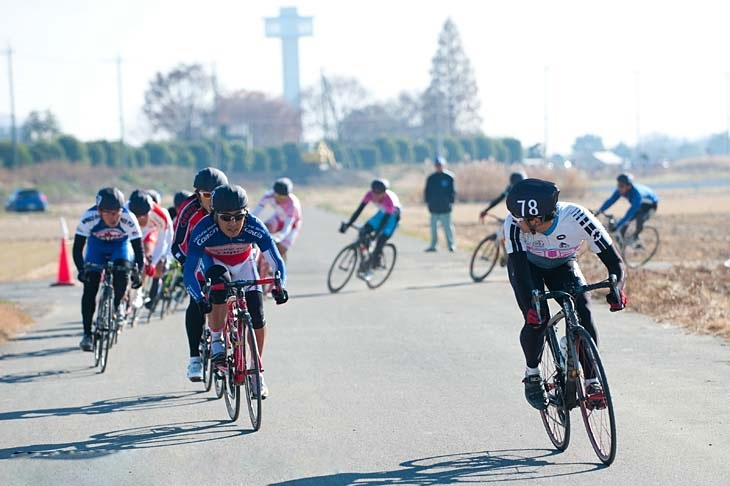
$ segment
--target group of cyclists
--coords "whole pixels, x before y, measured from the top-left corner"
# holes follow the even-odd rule
[[[218,363],[226,359],[221,333],[226,317],[226,293],[213,291],[207,296],[202,290],[206,281],[213,284],[233,280],[251,280],[259,278],[254,249],[266,260],[272,272],[279,272],[281,285],[272,289],[272,297],[278,305],[287,302],[286,271],[283,257],[296,239],[302,223],[301,204],[292,192],[293,184],[288,178],[278,179],[253,211],[249,212],[248,194],[241,186],[229,184],[227,176],[218,169],[209,166],[199,171],[193,179],[193,192],[181,191],[175,194],[173,207],[166,209],[160,205],[159,193],[153,190],[134,189],[127,201],[121,190],[115,187],[106,187],[98,191],[95,204],[84,212],[77,227],[73,247],[73,260],[78,272],[78,280],[83,283],[82,314],[84,334],[80,344],[82,350],[91,351],[93,347],[91,332],[101,274],[99,270],[89,268],[87,264],[102,264],[110,260],[116,264],[113,277],[115,318],[122,319],[125,311],[122,300],[129,297],[128,286],[132,289],[139,289],[147,278],[152,280],[147,302],[136,302],[131,305],[147,305],[159,290],[160,280],[172,260],[181,265],[184,284],[191,298],[186,311],[185,322],[190,354],[186,373],[189,381],[203,380],[199,344],[205,323],[205,315],[210,314],[208,324],[212,337],[211,360]],[[247,289],[245,295],[257,337],[259,352],[263,355],[266,331],[261,287],[254,286]],[[269,394],[263,375],[257,387],[262,399]],[[273,214],[263,222],[258,218],[268,205],[274,209]]]
[[[297,237],[302,225],[301,205],[288,178],[278,179],[251,212],[247,193],[241,186],[229,184],[226,174],[209,166],[194,176],[192,193],[176,193],[172,216],[155,201],[149,191],[135,190],[127,202],[119,188],[107,187],[98,192],[95,204],[83,214],[76,231],[72,257],[84,286],[82,301],[84,336],[79,346],[86,351],[91,350],[91,327],[100,275],[97,271],[85,270],[84,263],[102,264],[107,258],[132,271],[114,273],[115,309],[124,297],[130,274],[132,288],[142,285],[142,275],[157,279],[164,273],[166,257],[173,258],[182,265],[185,286],[191,298],[185,314],[185,324],[189,347],[188,380],[203,380],[199,344],[207,315],[212,338],[211,359],[218,363],[226,357],[221,334],[227,312],[225,291],[203,292],[203,282],[216,283],[259,278],[258,260],[264,260],[272,272],[280,272],[281,286],[272,288],[272,297],[278,305],[287,302],[285,257]],[[520,336],[525,362],[524,393],[530,405],[543,411],[548,405],[539,367],[549,315],[546,307],[538,314],[530,299],[533,289],[566,289],[585,283],[577,262],[577,253],[584,243],[597,255],[609,273],[617,276],[617,292],[606,296],[611,311],[619,311],[626,307],[624,262],[609,233],[596,216],[605,211],[621,197],[627,198],[632,206],[614,228],[624,236],[628,224],[635,220],[637,227],[633,237],[637,238],[644,223],[657,210],[658,198],[649,187],[635,183],[631,174],[619,174],[615,192],[594,213],[575,203],[559,201],[560,190],[553,182],[527,177],[524,172],[514,172],[504,191],[478,214],[482,221],[490,210],[505,199],[509,214],[503,223],[509,280],[524,321]],[[341,223],[340,232],[344,233],[358,218],[368,203],[372,202],[379,210],[360,229],[362,235],[377,243],[370,260],[358,273],[359,278],[370,279],[370,268],[377,264],[384,246],[398,228],[402,207],[398,196],[390,188],[387,179],[374,180],[347,222]],[[259,352],[263,356],[266,333],[262,290],[258,285],[247,289],[245,296],[256,334]],[[598,344],[598,334],[587,295],[578,295],[576,301],[577,311],[582,324]],[[269,394],[263,375],[258,389],[263,399]],[[273,208],[273,214],[263,222],[260,218],[267,206]],[[599,383],[588,379],[587,387],[600,387]]]

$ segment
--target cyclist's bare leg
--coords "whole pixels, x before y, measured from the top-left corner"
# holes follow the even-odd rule
[[[224,326],[228,310],[226,302],[222,304],[213,304],[212,309],[209,316],[208,324],[211,332],[221,332]]]
[[[263,358],[263,354],[265,341],[267,333],[267,329],[268,328],[264,327],[259,329],[253,329],[256,337],[259,354],[260,357]]]

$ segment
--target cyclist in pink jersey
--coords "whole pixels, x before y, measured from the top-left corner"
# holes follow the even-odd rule
[[[394,233],[400,220],[401,206],[398,196],[393,191],[389,190],[389,182],[385,179],[374,179],[371,184],[371,189],[366,193],[358,207],[347,222],[341,224],[339,231],[343,233],[354,223],[368,203],[372,202],[378,209],[377,213],[369,219],[360,231],[364,235],[372,235],[372,239],[376,239],[376,245],[369,262],[364,262],[363,272],[357,276],[367,279],[373,275],[369,269],[379,261],[384,245]]]

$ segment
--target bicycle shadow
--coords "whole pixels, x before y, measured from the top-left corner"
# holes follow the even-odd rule
[[[218,399],[213,396],[207,396],[205,392],[201,391],[186,391],[161,394],[132,396],[102,400],[83,406],[40,409],[19,410],[0,413],[0,422],[7,420],[20,420],[40,418],[52,416],[59,417],[78,415],[96,415],[117,412],[126,412],[187,406]]]
[[[435,485],[469,483],[518,482],[574,475],[601,469],[600,465],[585,463],[556,463],[546,459],[560,454],[557,450],[514,449],[463,453],[428,457],[402,462],[399,468],[388,471],[357,473],[338,473],[330,475],[305,478],[273,483],[269,486],[308,486],[335,485],[340,486],[364,484],[371,486],[402,485]]]
[[[326,292],[318,292],[299,294],[297,293],[290,296],[293,299],[314,298],[321,297],[325,297],[334,295],[338,295],[356,293],[363,291],[364,290],[348,289],[346,290],[342,290],[337,292],[336,294],[328,291]]]
[[[30,458],[64,460],[87,459],[91,457],[102,457],[124,451],[176,446],[188,444],[196,444],[220,440],[230,439],[252,433],[254,430],[242,430],[227,420],[206,420],[136,427],[91,435],[88,440],[76,442],[36,444],[0,449],[0,460],[19,458]]]
[[[11,374],[0,376],[0,383],[14,384],[19,383],[27,383],[37,381],[41,381],[45,379],[49,379],[65,375],[76,378],[84,376],[89,376],[97,374],[96,371],[88,366],[79,367],[70,369],[55,369],[33,372]]]
[[[45,330],[46,333],[41,335],[36,335],[35,332],[28,335],[13,338],[9,340],[10,342],[33,341],[70,337],[76,337],[81,335],[78,329],[74,332],[61,332],[59,331],[64,331],[64,329],[60,329],[58,330],[53,330],[53,332],[60,332],[60,334],[50,334],[50,330]]]
[[[0,354],[0,361],[14,359],[33,358],[59,355],[79,351],[79,346],[66,346],[68,347],[50,348],[40,350],[25,352]]]
[[[439,284],[421,285],[417,285],[404,287],[404,290],[423,290],[445,288],[459,287],[466,286],[470,286],[474,285],[474,281],[466,281],[462,282],[458,282]]]

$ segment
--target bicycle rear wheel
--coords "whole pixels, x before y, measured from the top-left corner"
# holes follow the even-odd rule
[[[380,261],[371,266],[372,277],[366,281],[367,286],[371,289],[377,288],[383,284],[391,274],[395,264],[397,256],[397,251],[395,246],[391,243],[387,243],[383,248],[380,258]]]
[[[570,442],[571,428],[569,411],[565,403],[564,373],[561,367],[561,355],[555,328],[550,327],[547,336],[547,340],[544,347],[540,368],[549,401],[547,409],[540,411],[544,427],[552,444],[560,451],[566,450]],[[563,319],[558,314],[557,319]]]
[[[586,429],[592,446],[599,459],[606,465],[610,465],[616,457],[616,428],[614,412],[610,391],[605,372],[598,350],[590,335],[586,330],[582,328],[574,331],[574,344],[580,367],[579,380],[577,392],[581,411]],[[587,391],[586,378],[595,378],[598,390]]]
[[[260,392],[259,385],[261,382],[261,359],[259,353],[254,329],[250,323],[247,323],[247,337],[245,345],[244,357],[245,361],[245,391],[249,415],[254,431],[260,430],[262,419],[262,402],[263,398]]]
[[[356,245],[349,245],[341,250],[337,255],[329,269],[327,282],[329,290],[333,293],[337,292],[345,286],[352,276],[356,268],[358,257],[358,253]]]
[[[637,268],[644,265],[655,255],[658,250],[659,244],[659,234],[657,228],[650,226],[644,226],[639,238],[632,242],[625,242],[624,255],[627,265],[631,268]]]
[[[497,234],[487,235],[479,244],[472,255],[470,266],[470,275],[474,282],[481,282],[491,273],[498,259],[500,250]]]

